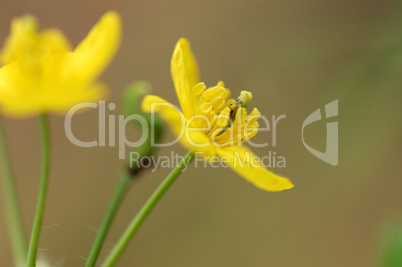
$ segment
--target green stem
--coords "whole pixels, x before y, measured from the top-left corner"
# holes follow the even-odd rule
[[[18,195],[14,179],[6,138],[1,117],[0,119],[0,161],[2,173],[2,176],[0,180],[6,216],[11,242],[12,249],[16,263],[19,267],[25,265],[26,259],[26,245],[25,234],[19,202]]]
[[[28,252],[28,267],[36,267],[36,258],[39,240],[44,216],[48,185],[49,176],[50,168],[50,130],[47,116],[43,114],[39,116],[40,131],[41,139],[42,154],[41,161],[41,172],[38,196],[36,208],[35,216],[32,229],[30,242]]]
[[[103,261],[102,267],[112,267],[116,262],[123,252],[127,246],[129,242],[136,233],[144,221],[155,206],[161,198],[180,175],[185,168],[194,160],[195,156],[194,152],[189,152],[164,180],[155,191],[144,205],[137,214],[110,253],[104,262]]]
[[[102,246],[111,225],[113,220],[124,197],[131,183],[132,178],[131,174],[127,171],[122,174],[119,182],[103,219],[99,230],[96,237],[92,248],[85,266],[87,267],[91,267],[95,266],[98,257]]]

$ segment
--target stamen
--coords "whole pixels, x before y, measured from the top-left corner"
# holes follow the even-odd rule
[[[222,96],[222,98],[226,100],[230,95],[231,93],[229,89],[225,89],[225,91]]]
[[[219,81],[217,84],[217,86],[224,87],[224,82],[223,81]]]
[[[212,105],[216,111],[217,110],[218,110],[224,106],[225,102],[225,101],[222,97],[218,97],[216,98],[212,101]]]
[[[205,91],[206,87],[204,83],[202,82],[201,82],[197,84],[193,87],[192,91],[195,96],[199,96],[200,95]]]
[[[247,120],[248,124],[251,124],[257,121],[257,120],[261,114],[258,110],[259,109],[254,108],[251,113],[247,116]]]
[[[229,123],[229,116],[231,111],[228,107],[224,109],[217,117],[216,123],[218,127],[222,128],[226,127]]]
[[[217,97],[222,96],[225,91],[225,88],[223,87],[217,86],[213,86],[215,87],[211,87],[204,91],[201,97],[204,102],[211,101]]]
[[[212,111],[212,106],[210,102],[206,102],[202,104],[201,103],[200,110],[203,114],[206,114]]]

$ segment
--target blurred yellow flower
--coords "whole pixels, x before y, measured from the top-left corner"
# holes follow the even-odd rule
[[[261,113],[255,108],[247,116],[247,104],[252,98],[252,93],[243,90],[237,100],[229,99],[230,91],[224,87],[223,81],[207,89],[204,83],[199,82],[198,65],[189,43],[186,39],[182,38],[177,43],[171,61],[171,73],[182,112],[177,109],[165,100],[157,96],[149,95],[145,97],[142,103],[142,109],[146,112],[158,112],[160,116],[169,126],[182,145],[195,152],[205,160],[212,161],[218,156],[223,163],[231,167],[234,171],[259,188],[269,191],[280,191],[292,188],[293,184],[286,178],[278,176],[267,170],[257,156],[242,144],[257,134],[259,126],[257,120]]]
[[[103,16],[79,45],[73,51],[70,44],[61,31],[54,29],[39,31],[39,26],[35,18],[29,15],[14,19],[11,26],[11,32],[1,53],[0,62],[0,102],[1,112],[7,115],[20,117],[47,112],[65,113],[74,105],[83,101],[98,101],[106,91],[106,86],[96,81],[97,77],[103,72],[116,53],[121,41],[121,22],[120,17],[116,12],[110,11]]]

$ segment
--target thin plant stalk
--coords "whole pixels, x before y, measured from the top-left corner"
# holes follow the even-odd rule
[[[42,227],[45,211],[47,195],[49,179],[50,167],[50,129],[47,115],[43,114],[39,116],[39,121],[41,141],[41,148],[42,152],[41,161],[41,172],[39,184],[38,198],[37,200],[35,216],[32,229],[28,252],[28,256],[27,263],[28,267],[35,267],[36,263],[37,251]]]
[[[7,143],[3,125],[1,118],[0,119],[0,167],[2,176],[0,180],[1,186],[1,192],[3,196],[4,206],[7,224],[8,226],[11,243],[11,247],[13,252],[15,263],[19,266],[25,266],[27,249],[26,240],[22,217],[22,214],[18,197],[18,194],[15,182]]]
[[[181,174],[186,167],[194,160],[195,156],[195,152],[189,152],[171,172],[164,180],[155,191],[139,211],[130,224],[126,230],[116,244],[104,262],[103,261],[102,267],[112,267],[117,261],[127,246],[142,224],[148,216],[155,206],[170,187],[176,180]]]
[[[113,220],[128,189],[133,176],[126,170],[121,176],[119,182],[117,186],[107,209],[104,217],[102,221],[96,237],[85,266],[87,267],[91,267],[95,266],[98,257],[102,246],[106,237]]]

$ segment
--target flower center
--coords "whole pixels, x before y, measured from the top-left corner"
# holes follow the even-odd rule
[[[193,113],[198,117],[195,120],[197,125],[210,139],[213,143],[220,147],[233,146],[237,146],[253,137],[258,131],[259,126],[257,120],[261,113],[256,108],[247,116],[247,104],[252,100],[252,96],[251,92],[245,91],[241,91],[240,95],[236,100],[232,99],[228,99],[231,91],[225,88],[223,82],[219,82],[216,86],[207,89],[204,83],[199,83],[193,87],[194,107]]]

